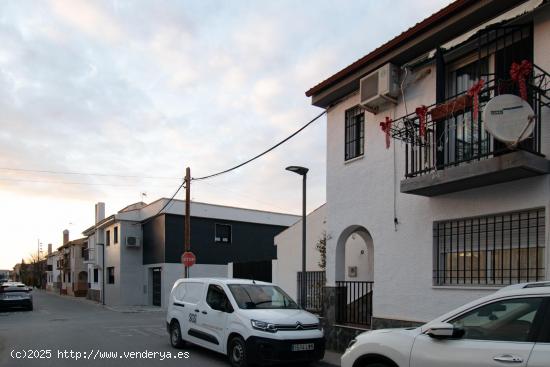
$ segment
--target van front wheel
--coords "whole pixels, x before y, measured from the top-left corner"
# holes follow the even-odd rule
[[[248,365],[246,352],[246,348],[244,340],[240,336],[236,336],[231,339],[229,346],[228,355],[230,363],[233,367],[247,367]]]

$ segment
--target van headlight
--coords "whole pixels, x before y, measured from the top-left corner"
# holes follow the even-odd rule
[[[273,333],[277,331],[277,330],[274,324],[261,321],[257,320],[251,320],[251,324],[254,329],[260,330]]]

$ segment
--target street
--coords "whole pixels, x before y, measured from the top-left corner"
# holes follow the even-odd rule
[[[106,366],[123,366],[131,363],[133,367],[140,366],[182,366],[182,365],[211,367],[218,366],[229,366],[225,356],[191,345],[181,350],[172,349],[165,327],[164,312],[139,312],[133,313],[113,311],[100,305],[81,299],[53,294],[43,291],[33,291],[34,303],[34,311],[20,311],[0,312],[0,366]]]
[[[121,366],[130,363],[134,366],[181,366],[187,363],[194,366],[229,366],[224,356],[196,347],[190,346],[183,350],[176,350],[171,348],[165,327],[164,312],[150,312],[132,313],[116,312],[85,300],[38,291],[33,291],[34,303],[34,311],[29,311],[0,312],[0,366],[98,366],[102,365]],[[166,353],[170,352],[174,357],[180,351],[189,353],[187,358],[166,359]],[[141,355],[124,355],[123,352],[140,352]],[[25,354],[33,354],[31,359],[21,357]],[[144,352],[162,352],[155,355],[151,353],[146,357]],[[19,358],[14,358],[19,351]]]

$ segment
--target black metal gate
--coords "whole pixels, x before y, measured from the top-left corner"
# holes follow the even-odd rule
[[[152,304],[155,306],[161,306],[161,268],[153,268],[152,271]]]
[[[336,322],[344,324],[352,324],[366,326],[370,326],[372,317],[372,306],[373,282],[369,281],[336,281]]]

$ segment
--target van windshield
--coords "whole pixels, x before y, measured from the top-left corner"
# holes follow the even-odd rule
[[[240,309],[299,309],[298,305],[283,291],[279,287],[271,285],[249,284],[230,284],[228,286]]]

